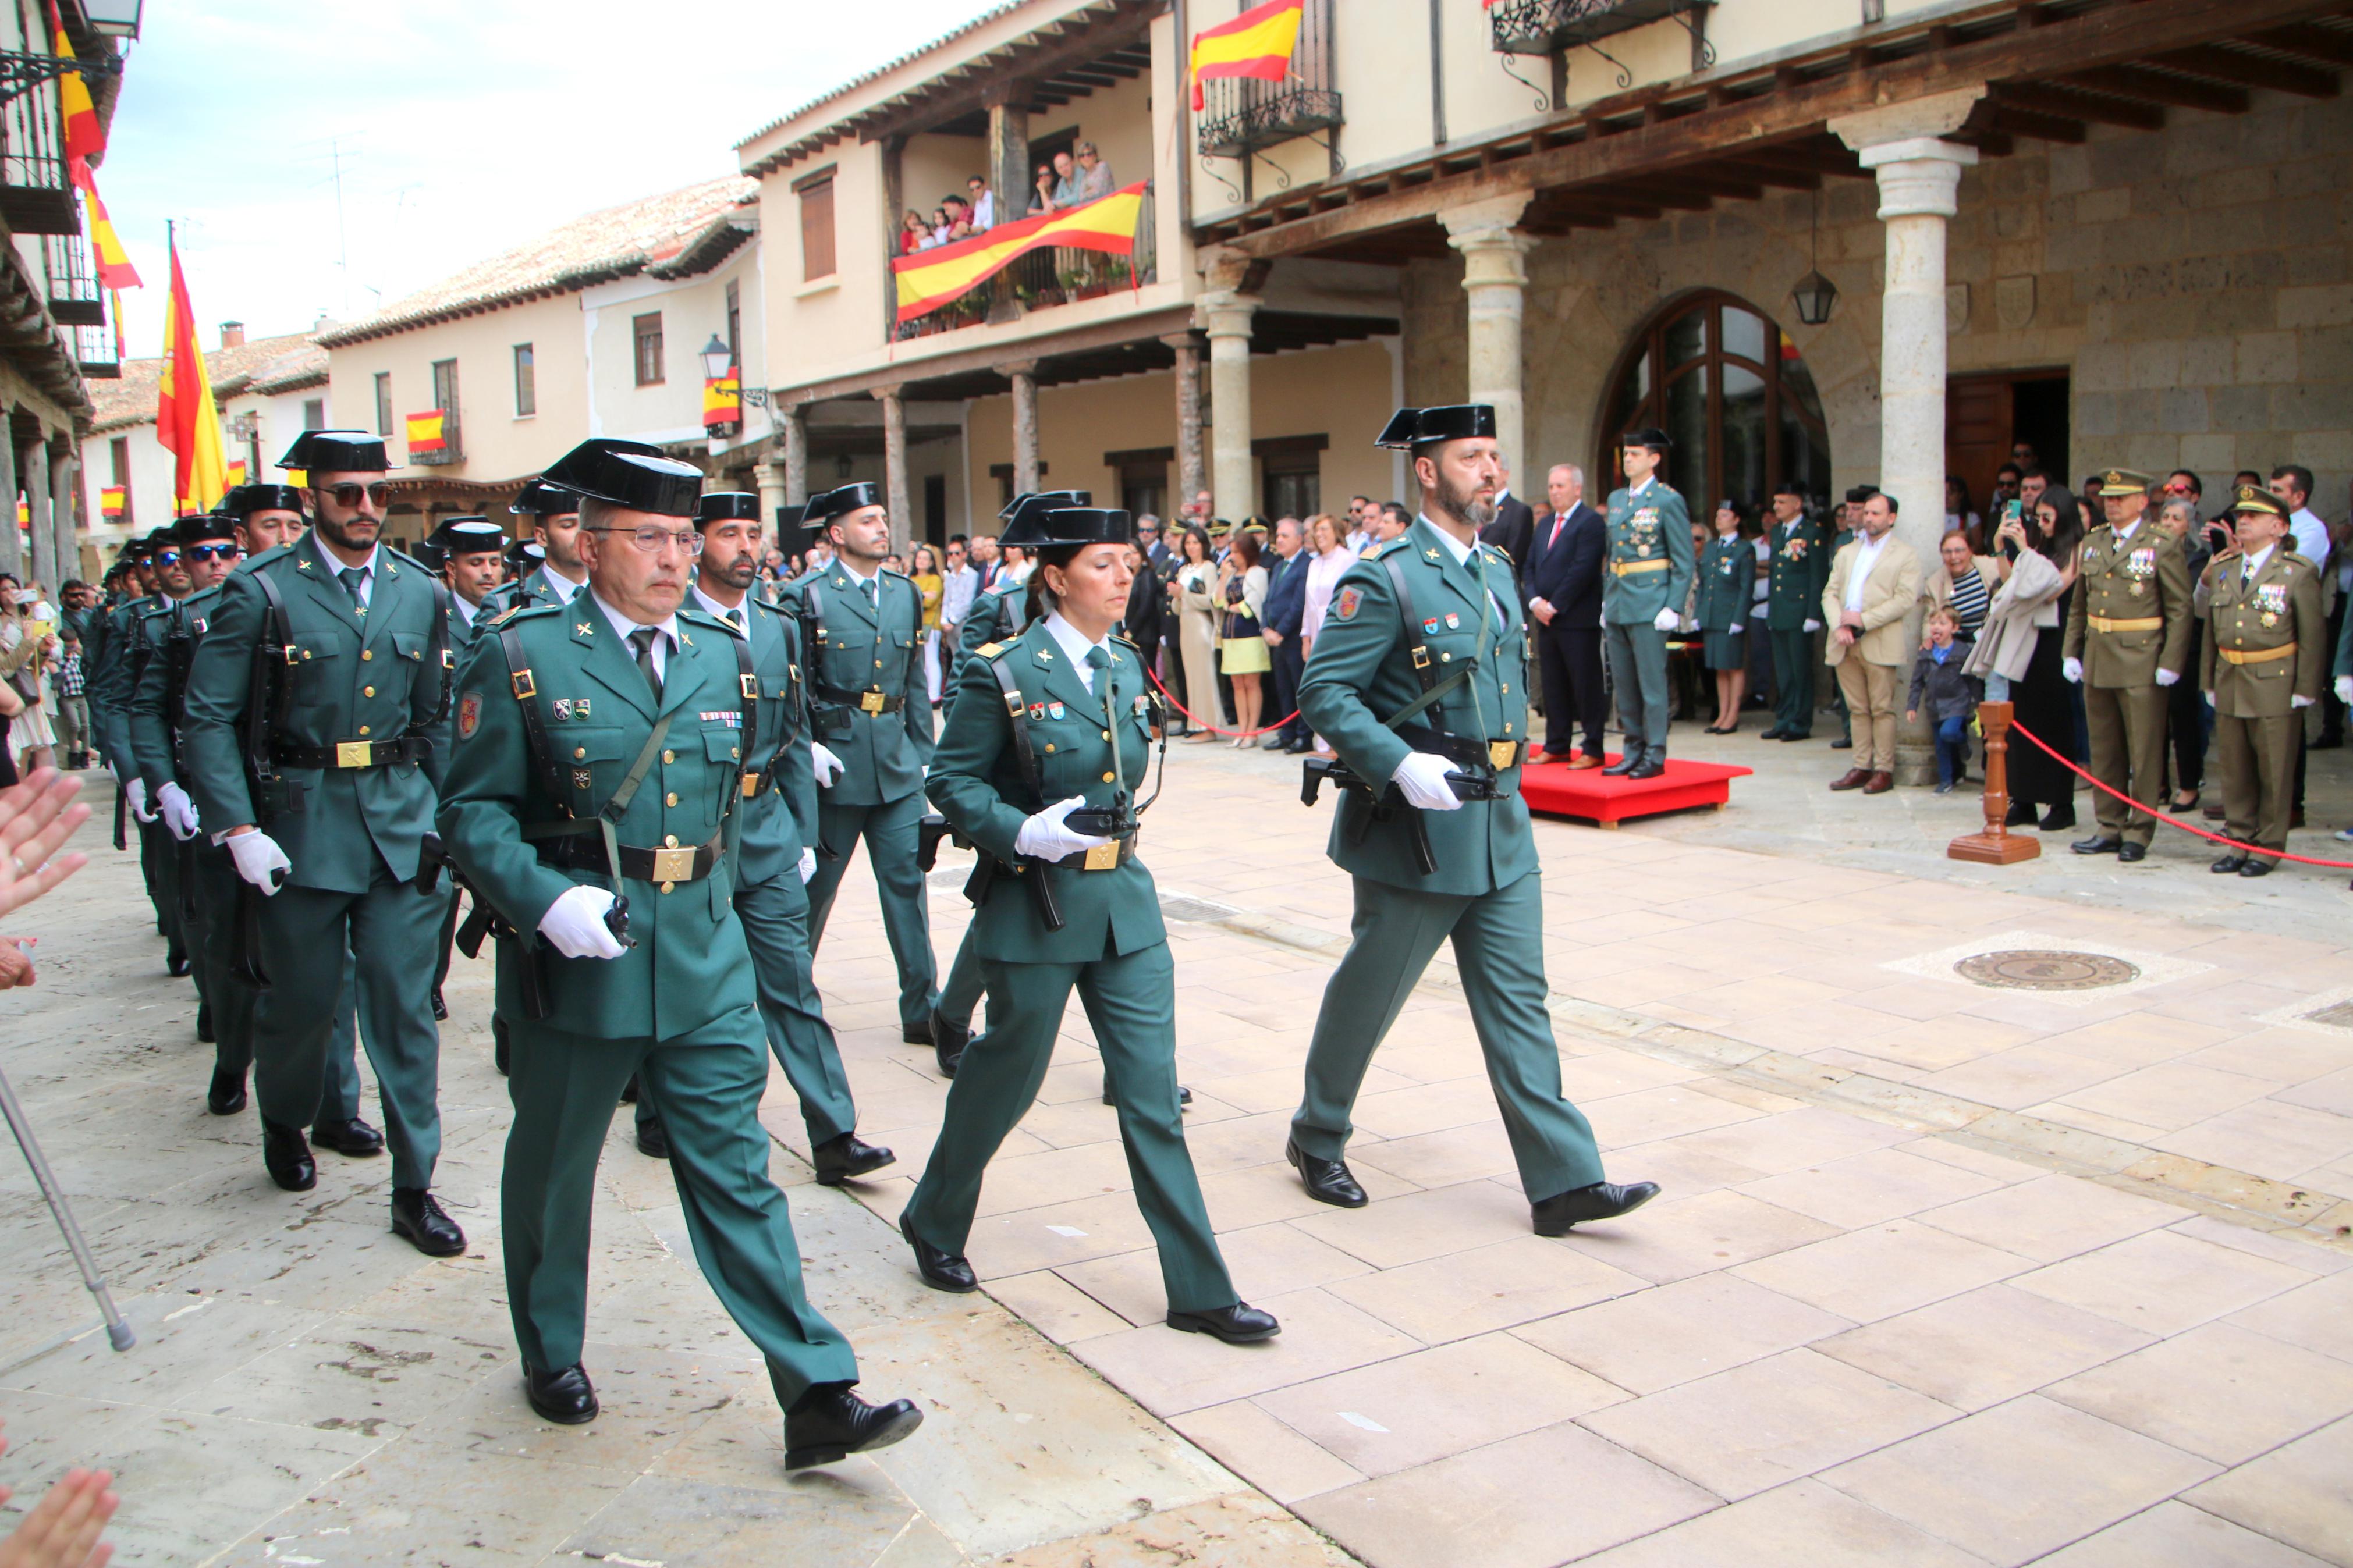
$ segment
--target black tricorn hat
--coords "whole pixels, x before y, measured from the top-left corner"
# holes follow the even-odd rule
[[[183,515],[171,525],[171,542],[188,544],[216,540],[230,540],[234,538],[234,519],[220,513],[208,512]]]
[[[384,438],[355,430],[310,430],[299,436],[276,466],[283,469],[301,469],[309,474],[330,471],[384,472],[389,468]]]
[[[545,516],[575,513],[579,509],[580,496],[573,491],[540,479],[528,482],[510,508],[511,514]]]
[[[427,542],[448,556],[503,552],[509,539],[504,529],[483,515],[464,515],[444,518]]]
[[[1620,449],[1628,447],[1642,447],[1662,455],[1672,445],[1666,434],[1656,426],[1645,426],[1629,430],[1621,435],[1619,444]]]
[[[1862,504],[1868,501],[1872,497],[1882,493],[1878,486],[1867,484],[1861,484],[1850,488],[1845,494],[1845,501],[1850,504]]]
[[[175,542],[176,519],[174,522],[166,523],[151,530],[145,536],[145,542],[151,551]]]
[[[229,490],[220,509],[228,515],[240,521],[258,511],[270,510],[302,510],[301,491],[295,487],[266,483],[253,483],[236,487]]]
[[[432,571],[438,573],[444,569],[448,563],[448,552],[440,544],[436,537],[429,536],[409,548],[408,552]]]
[[[871,482],[860,481],[845,485],[813,497],[807,501],[805,521],[810,527],[821,528],[835,519],[869,506],[883,506],[885,502],[880,488]]]
[[[665,458],[648,444],[593,437],[578,445],[546,470],[542,481],[628,510],[662,516],[693,518],[704,479],[701,471],[687,464]]]
[[[698,527],[705,527],[718,521],[741,520],[756,522],[761,520],[758,497],[754,492],[722,491],[704,494],[698,504],[695,519]]]
[[[1106,543],[1125,544],[1132,540],[1134,532],[1132,514],[1124,510],[1089,507],[1062,507],[1045,513],[1040,522],[1044,536],[1038,542],[1040,549]]]
[[[1048,542],[1042,524],[1047,514],[1065,509],[1091,507],[1092,493],[1082,489],[1039,492],[1028,492],[1015,498],[998,515],[1006,525],[999,537],[999,545],[1010,544],[1024,549],[1034,549]]]
[[[544,547],[535,540],[516,539],[506,547],[505,553],[509,565],[520,574],[526,574],[545,560]]]
[[[1497,434],[1494,409],[1489,405],[1473,404],[1420,408],[1402,408],[1397,411],[1375,442],[1377,447],[1409,451],[1424,443],[1479,437],[1493,438]]]
[[[126,540],[118,550],[116,563],[120,565],[126,565],[142,559],[151,552],[153,547],[147,537],[142,536]]]

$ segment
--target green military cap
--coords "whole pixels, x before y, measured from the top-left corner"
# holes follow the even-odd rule
[[[1243,521],[1240,527],[1240,531],[1263,538],[1269,533],[1269,527],[1264,517],[1253,514]]]
[[[2232,512],[2253,512],[2275,516],[2286,516],[2285,510],[2278,499],[2261,487],[2250,485],[2240,485],[2236,489],[2232,509]]]
[[[2100,478],[2099,494],[2104,497],[2118,497],[2147,494],[2154,482],[2148,475],[2118,468],[2104,471]]]

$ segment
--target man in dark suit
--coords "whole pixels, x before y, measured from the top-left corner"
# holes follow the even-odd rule
[[[1606,521],[1583,500],[1584,475],[1576,465],[1554,466],[1547,477],[1548,515],[1534,524],[1522,581],[1535,636],[1546,720],[1545,758],[1556,759],[1573,752],[1573,730],[1581,724],[1584,746],[1568,762],[1574,770],[1599,766],[1605,762],[1603,733],[1607,705],[1603,679],[1600,620],[1602,568],[1606,541]]]
[[[1271,712],[1293,716],[1261,743],[1268,749],[1279,745],[1288,753],[1304,752],[1312,744],[1305,721],[1295,713],[1304,662],[1302,637],[1309,557],[1304,553],[1303,527],[1299,519],[1285,517],[1278,521],[1261,625],[1270,649],[1274,689]]]
[[[1146,670],[1156,673],[1158,654],[1164,628],[1164,594],[1162,584],[1144,553],[1147,541],[1140,533],[1134,545],[1137,552],[1134,575],[1123,620],[1126,637],[1136,645]]]
[[[1501,487],[1496,497],[1497,520],[1481,531],[1482,542],[1501,547],[1512,560],[1514,575],[1524,599],[1528,592],[1528,569],[1535,519],[1532,508],[1510,490],[1510,461],[1499,455]]]

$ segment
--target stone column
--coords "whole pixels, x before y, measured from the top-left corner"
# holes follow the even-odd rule
[[[30,575],[54,591],[57,584],[55,553],[56,542],[50,520],[52,507],[48,455],[46,441],[37,440],[25,447],[22,460],[22,484],[29,518],[28,531],[31,547]]]
[[[1001,226],[1025,216],[1032,192],[1029,161],[1029,109],[1035,84],[1025,79],[1002,83],[987,96],[987,163],[992,192],[995,221]],[[1012,290],[1012,269],[1001,270],[992,281],[990,322],[1016,320],[1020,310]]]
[[[1197,321],[1209,339],[1209,381],[1213,419],[1211,447],[1212,490],[1217,514],[1235,521],[1258,510],[1253,480],[1250,344],[1253,318],[1261,300],[1219,280],[1220,268],[1212,267],[1211,281],[1219,285],[1201,294],[1196,301]]]
[[[882,408],[886,504],[889,511],[892,548],[904,556],[910,547],[912,506],[907,461],[903,388],[894,385],[880,389],[878,394]]]
[[[1176,353],[1174,382],[1176,403],[1176,492],[1170,503],[1170,521],[1178,516],[1198,492],[1208,488],[1203,438],[1200,395],[1200,344],[1191,332],[1170,335],[1161,340]]]
[[[776,416],[782,450],[783,498],[786,504],[804,504],[809,500],[807,440],[805,410],[802,405],[795,405],[778,411]]]
[[[1036,380],[1037,362],[1028,360],[1003,367],[1011,383],[1014,491],[1016,495],[1034,492],[1041,488]]]
[[[784,549],[776,521],[778,509],[788,504],[785,464],[776,460],[765,460],[756,464],[754,470],[760,503],[761,521],[770,546]]]
[[[69,447],[55,458],[51,464],[51,528],[55,542],[56,579],[47,584],[52,594],[61,591],[63,582],[81,576],[79,534],[76,517],[76,490],[79,480],[79,462]]]
[[[1514,227],[1530,199],[1526,193],[1472,203],[1438,215],[1449,234],[1449,243],[1465,257],[1464,289],[1468,297],[1468,401],[1494,405],[1499,447],[1516,475],[1528,468],[1524,452],[1523,320],[1527,275],[1524,258],[1537,241]]]
[[[17,489],[16,452],[12,441],[0,437],[0,513],[5,513],[5,524],[0,526],[0,569],[23,579],[26,574],[25,563],[25,543],[15,521],[15,501]],[[0,405],[0,431],[5,430],[11,413],[5,405]]]

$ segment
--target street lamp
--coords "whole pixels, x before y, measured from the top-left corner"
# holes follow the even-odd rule
[[[734,363],[733,353],[723,340],[714,332],[710,342],[700,353],[707,380],[716,381],[725,377]]]
[[[1818,270],[1811,270],[1793,287],[1792,297],[1798,316],[1803,324],[1819,327],[1826,323],[1832,313],[1838,296],[1835,285]]]
[[[83,10],[93,28],[100,34],[137,38],[140,33],[142,0],[84,0]]]

